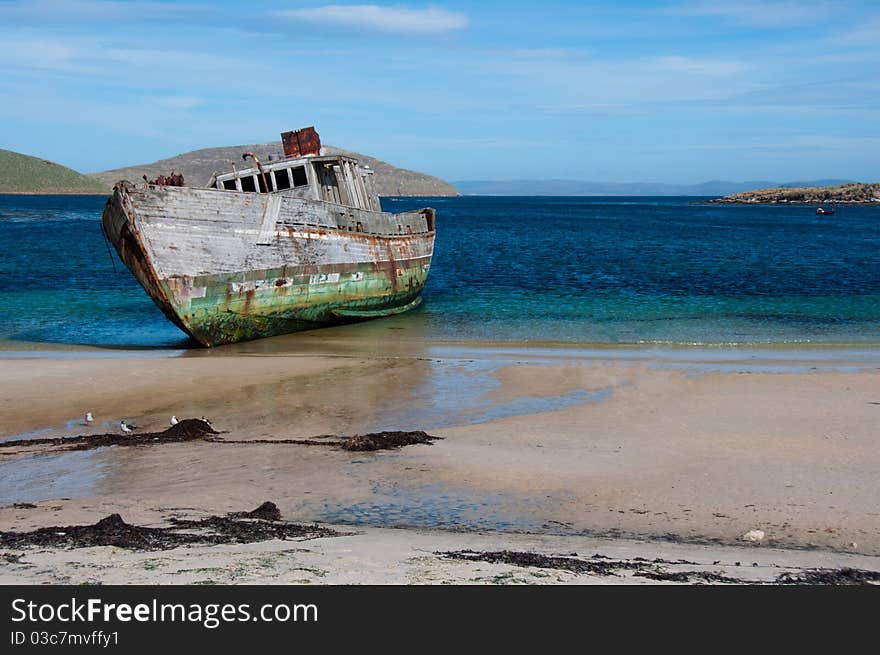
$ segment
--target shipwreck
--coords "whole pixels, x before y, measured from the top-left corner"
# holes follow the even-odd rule
[[[243,159],[252,161],[251,167],[213,175],[205,187],[187,187],[180,173],[137,184],[120,180],[105,204],[102,220],[104,231],[121,258],[156,304],[172,322],[203,346],[213,346],[405,312],[419,304],[431,262],[435,233],[435,211],[429,208],[399,213],[382,212],[370,169],[349,156],[322,156],[319,136],[312,127],[282,134],[283,156],[264,163],[251,153],[243,153]]]

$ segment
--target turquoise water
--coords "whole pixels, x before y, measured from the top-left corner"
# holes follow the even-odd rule
[[[383,199],[385,210],[396,211],[428,205],[438,210],[438,230],[434,259],[422,307],[408,314],[354,328],[375,332],[378,326],[395,328],[389,335],[448,340],[614,344],[720,345],[840,344],[871,345],[880,343],[880,207],[840,206],[834,216],[816,216],[812,207],[705,205],[695,198],[608,198],[464,197],[421,199]],[[189,346],[186,336],[166,320],[114,254],[115,272],[99,227],[103,197],[0,196],[0,341],[54,345],[85,345],[124,348],[176,348]]]

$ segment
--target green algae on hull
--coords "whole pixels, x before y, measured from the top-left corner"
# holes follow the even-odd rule
[[[206,289],[204,297],[193,299],[189,307],[182,305],[174,309],[181,314],[195,340],[208,345],[231,343],[392,315],[414,308],[421,300],[419,294],[425,283],[428,265],[416,264],[402,269],[404,282],[398,291],[387,288],[388,275],[367,271],[359,280],[349,280],[341,284],[327,283],[309,284],[307,275],[304,283],[265,286],[229,294],[230,284],[223,280],[202,279]],[[289,280],[276,271],[259,272],[263,279]],[[172,284],[164,288],[169,297],[177,297]]]

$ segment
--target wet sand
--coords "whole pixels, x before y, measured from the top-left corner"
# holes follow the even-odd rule
[[[475,569],[495,575],[500,564],[453,562],[420,552],[486,545],[496,549],[534,547],[546,552],[588,551],[601,539],[606,550],[634,543],[645,558],[675,547],[696,555],[732,548],[734,562],[773,552],[774,564],[849,566],[857,559],[864,568],[880,570],[880,489],[875,483],[880,457],[876,426],[880,415],[880,368],[874,359],[824,352],[693,355],[583,351],[561,348],[430,346],[399,342],[383,348],[303,337],[272,353],[264,343],[178,357],[95,359],[85,353],[74,359],[0,359],[0,435],[55,436],[107,431],[124,418],[146,430],[163,430],[170,416],[208,416],[227,440],[301,439],[328,434],[348,435],[386,430],[423,430],[444,440],[394,451],[363,453],[287,444],[223,444],[200,441],[55,454],[34,449],[0,455],[0,530],[25,530],[43,526],[93,522],[117,511],[129,522],[158,525],[172,514],[205,515],[241,510],[274,500],[287,520],[350,526],[359,534],[317,549],[323,575],[303,576],[313,582],[443,581],[475,581]],[[290,542],[257,545],[187,548],[160,555],[172,564],[143,569],[144,557],[107,547],[70,551],[28,551],[19,564],[4,568],[2,581],[86,580],[189,581],[168,572],[197,556],[229,563],[244,582],[263,579],[248,563],[288,551]],[[745,545],[740,536],[756,528],[766,533],[763,541]],[[96,425],[87,429],[77,420],[87,409],[95,414]],[[346,573],[354,562],[372,562],[363,576]],[[582,582],[584,576],[559,573],[565,581]],[[429,562],[423,574],[409,574],[423,561]],[[30,510],[12,507],[15,502],[36,503]],[[300,579],[287,572],[279,580]]]

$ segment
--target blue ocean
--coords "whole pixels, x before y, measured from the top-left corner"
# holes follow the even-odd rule
[[[710,346],[763,345],[880,345],[880,207],[840,206],[833,216],[817,216],[812,206],[714,206],[694,197],[469,197],[451,198],[384,198],[383,207],[391,212],[433,205],[438,213],[435,253],[422,307],[408,314],[371,323],[396,327],[395,338],[410,332],[428,340],[592,344],[653,344]],[[122,348],[172,348],[192,346],[185,335],[165,319],[103,239],[100,225],[103,197],[0,195],[0,344],[7,348],[76,345]],[[350,329],[377,330],[366,322]]]

